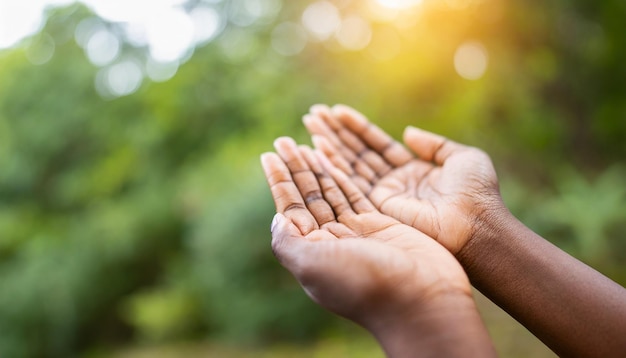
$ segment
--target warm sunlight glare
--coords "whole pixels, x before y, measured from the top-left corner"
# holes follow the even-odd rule
[[[394,9],[405,9],[413,7],[418,5],[423,1],[421,0],[377,0],[375,1],[384,7]]]

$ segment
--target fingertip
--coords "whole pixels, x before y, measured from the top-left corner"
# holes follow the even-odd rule
[[[430,155],[425,149],[430,143],[425,143],[422,136],[423,132],[421,129],[411,126],[407,126],[403,133],[403,140],[406,145],[411,150],[419,157],[426,160],[431,160]]]
[[[309,112],[312,113],[317,114],[321,113],[328,112],[330,111],[330,107],[324,104],[315,104],[310,107]]]
[[[345,124],[351,124],[361,126],[365,125],[369,122],[365,116],[361,113],[355,109],[349,106],[342,104],[338,104],[332,107],[332,113],[337,117],[339,121]]]
[[[318,148],[321,143],[319,143],[323,140],[323,136],[315,134],[311,136],[311,140],[314,146],[314,147]]]
[[[263,162],[267,160],[267,159],[271,154],[271,152],[264,152],[262,153],[261,153],[259,157],[261,162]]]
[[[330,144],[326,138],[324,136],[320,135],[313,135],[311,138],[314,147],[323,151],[328,150],[330,150]]]
[[[280,159],[276,153],[272,152],[265,152],[260,155],[260,160],[263,167],[266,168],[270,167],[273,162]]]
[[[417,128],[413,126],[407,126],[404,131],[403,133],[403,137],[406,141],[406,139],[414,136],[420,132],[420,129]]]
[[[337,116],[340,117],[344,114],[348,112],[350,107],[347,106],[343,104],[335,104],[331,109],[331,113],[332,113]]]
[[[308,127],[312,121],[313,120],[313,116],[310,114],[304,114],[302,118],[302,123],[303,121],[304,125]]]
[[[259,158],[262,165],[265,166],[270,160],[271,154],[273,153],[269,152],[265,152],[261,154]]]
[[[345,111],[351,109],[351,107],[347,106],[347,105],[339,103],[338,103],[334,105],[333,105],[331,109],[332,112],[338,112]]]
[[[292,148],[297,146],[297,145],[294,139],[290,137],[286,136],[282,136],[277,138],[274,142],[274,146],[277,150],[286,149]]]
[[[406,126],[403,136],[408,145],[407,139],[413,141],[426,142],[430,145],[441,145],[442,142],[446,141],[451,142],[446,137],[439,134],[428,131],[417,127],[411,126]]]

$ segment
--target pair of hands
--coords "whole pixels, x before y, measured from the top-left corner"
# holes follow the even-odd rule
[[[312,300],[334,312],[361,324],[377,335],[383,330],[403,330],[397,325],[408,317],[415,318],[446,313],[448,300],[458,302],[461,310],[472,309],[471,287],[467,276],[455,257],[480,230],[483,221],[489,220],[504,207],[501,201],[495,172],[488,156],[480,150],[455,143],[435,134],[409,127],[404,134],[404,141],[412,153],[354,110],[345,106],[328,107],[316,104],[303,119],[318,151],[298,145],[290,138],[280,138],[275,141],[276,153],[263,153],[261,160],[278,212],[272,224],[272,248],[279,261],[292,272]]]

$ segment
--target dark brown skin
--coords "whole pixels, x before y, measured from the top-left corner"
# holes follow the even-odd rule
[[[310,148],[297,146],[291,138],[279,138],[275,143],[277,153],[264,153],[261,160],[278,212],[272,224],[272,248],[277,258],[296,278],[310,297],[320,305],[363,326],[375,336],[390,357],[494,357],[495,352],[472,298],[470,282],[457,260],[443,247],[429,237],[415,229],[379,212],[343,172],[335,168],[320,154],[315,154]]]
[[[497,177],[489,156],[478,149],[462,145],[435,134],[411,127],[404,132],[404,142],[413,153],[367,120],[363,115],[346,106],[329,107],[317,104],[303,120],[316,146],[329,157],[332,163],[346,174],[381,212],[417,229],[436,240],[459,260],[475,287],[519,321],[560,356],[591,357],[626,357],[626,289],[562,251],[524,226],[506,208],[500,196]]]

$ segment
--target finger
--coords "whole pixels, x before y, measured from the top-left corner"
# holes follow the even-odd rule
[[[309,114],[304,116],[303,117],[303,123],[311,135],[317,135],[325,137],[335,149],[337,151],[350,163],[354,162],[358,157],[350,149],[345,146],[335,132],[324,119],[316,114]]]
[[[350,107],[343,105],[337,105],[333,107],[332,112],[345,127],[352,132],[365,144],[379,154],[390,164],[395,167],[401,166],[413,159],[413,155],[401,144],[395,140],[381,129],[367,120],[365,116]]]
[[[393,168],[379,154],[372,150],[357,136],[350,130],[345,127],[336,117],[330,108],[326,106],[312,106],[311,112],[324,120],[328,125],[336,134],[339,139],[343,144],[354,152],[357,158],[361,158],[368,166],[379,178],[384,176]]]
[[[336,119],[332,113],[331,108],[325,105],[315,105],[311,107],[310,112],[311,114],[320,118],[330,127],[330,129],[336,132],[343,127],[341,123]]]
[[[310,246],[310,243],[300,231],[295,223],[289,218],[277,212],[272,221],[271,230],[272,236],[271,247],[274,255],[282,265],[295,275],[299,274],[298,270],[301,265],[302,257],[306,256],[307,246]],[[318,230],[319,233],[330,235],[330,233]]]
[[[372,151],[356,136],[350,131],[345,128],[335,117],[327,106],[320,106],[318,105],[311,108],[312,118],[307,120],[311,123],[313,128],[320,127],[319,131],[328,138],[332,145],[338,148],[340,152],[351,164],[355,171],[371,183],[377,182],[379,178],[387,174],[392,168],[376,153]]]
[[[404,141],[408,147],[412,150],[422,159],[433,162],[438,165],[442,165],[448,157],[454,153],[467,148],[468,147],[450,140],[442,136],[410,126],[404,130]]]
[[[374,183],[378,180],[376,172],[371,168],[369,164],[359,157],[355,151],[346,144],[338,134],[340,129],[345,132],[341,125],[330,117],[324,119],[315,115],[308,115],[303,118],[303,122],[311,134],[322,136],[327,139],[334,151],[334,156],[342,156],[352,169],[346,172],[351,176],[351,171],[355,172],[369,182]]]
[[[291,267],[295,266],[297,255],[297,247],[301,247],[304,240],[303,236],[299,229],[288,219],[280,213],[277,213],[272,220],[271,229],[272,238],[271,245],[272,251],[274,255],[284,267],[291,271]]]
[[[291,222],[289,218],[280,214],[276,214],[273,221],[272,228],[272,238],[271,245],[273,253],[278,260],[286,269],[290,271],[305,289],[310,296],[311,292],[307,291],[318,282],[320,278],[327,278],[327,282],[333,282],[332,277],[338,273],[331,269],[329,273],[327,269],[335,264],[339,258],[352,258],[342,249],[344,245],[338,246],[341,243],[333,237],[331,233],[327,231],[317,230],[313,232],[331,239],[328,240],[324,239],[316,240],[318,242],[312,242],[302,235],[296,226]]]
[[[341,171],[332,165],[322,152],[317,152],[317,155],[322,164],[332,179],[328,184],[327,188],[333,188],[335,193],[335,187],[341,192],[343,197],[342,200],[347,200],[353,211],[359,214],[375,211],[375,207],[350,179]],[[324,189],[324,196],[328,192]]]
[[[299,229],[301,233],[305,235],[318,228],[318,225],[315,219],[306,207],[303,199],[293,179],[289,170],[281,158],[276,153],[265,153],[261,155],[261,163],[275,203],[277,212],[289,217]]]
[[[353,169],[351,164],[347,161],[345,157],[338,152],[336,147],[329,142],[327,138],[321,135],[312,135],[311,139],[315,148],[324,152],[327,157],[333,162],[333,164],[346,173],[351,176],[356,174]]]
[[[283,160],[291,173],[293,180],[303,199],[306,206],[315,219],[318,225],[322,225],[330,221],[334,221],[335,217],[332,210],[328,204],[324,199],[316,177],[305,160],[302,156],[297,145],[293,139],[287,137],[277,138],[274,144],[279,155]]]
[[[313,153],[312,149],[307,146],[302,145],[298,147],[300,153],[310,169],[310,171],[314,176],[316,180],[315,183],[311,185],[310,189],[314,193],[315,201],[305,201],[311,212],[321,227],[326,224],[332,222],[336,222],[336,218],[332,208],[328,202],[324,199],[319,182],[320,178],[323,178],[326,174],[318,160]]]
[[[361,160],[356,163],[361,162],[366,166],[367,170],[373,173],[378,179],[389,173],[393,168],[387,163],[383,157],[368,147],[351,131],[343,127],[339,128],[337,131],[337,135],[346,147],[350,148],[356,155]]]
[[[346,162],[345,158],[337,153],[324,136],[314,135],[312,138],[313,143],[316,148],[324,153],[327,158],[331,161],[333,165],[347,174],[360,190],[366,193],[370,192],[372,188],[372,184],[366,179],[355,172],[350,164]]]
[[[326,201],[330,204],[337,219],[338,222],[342,217],[355,215],[355,214],[348,200],[329,174],[326,168],[327,165],[322,165],[324,168],[322,174],[317,177],[323,195]],[[315,161],[319,162],[320,158],[319,155],[315,154]],[[341,170],[334,168],[339,171]]]

